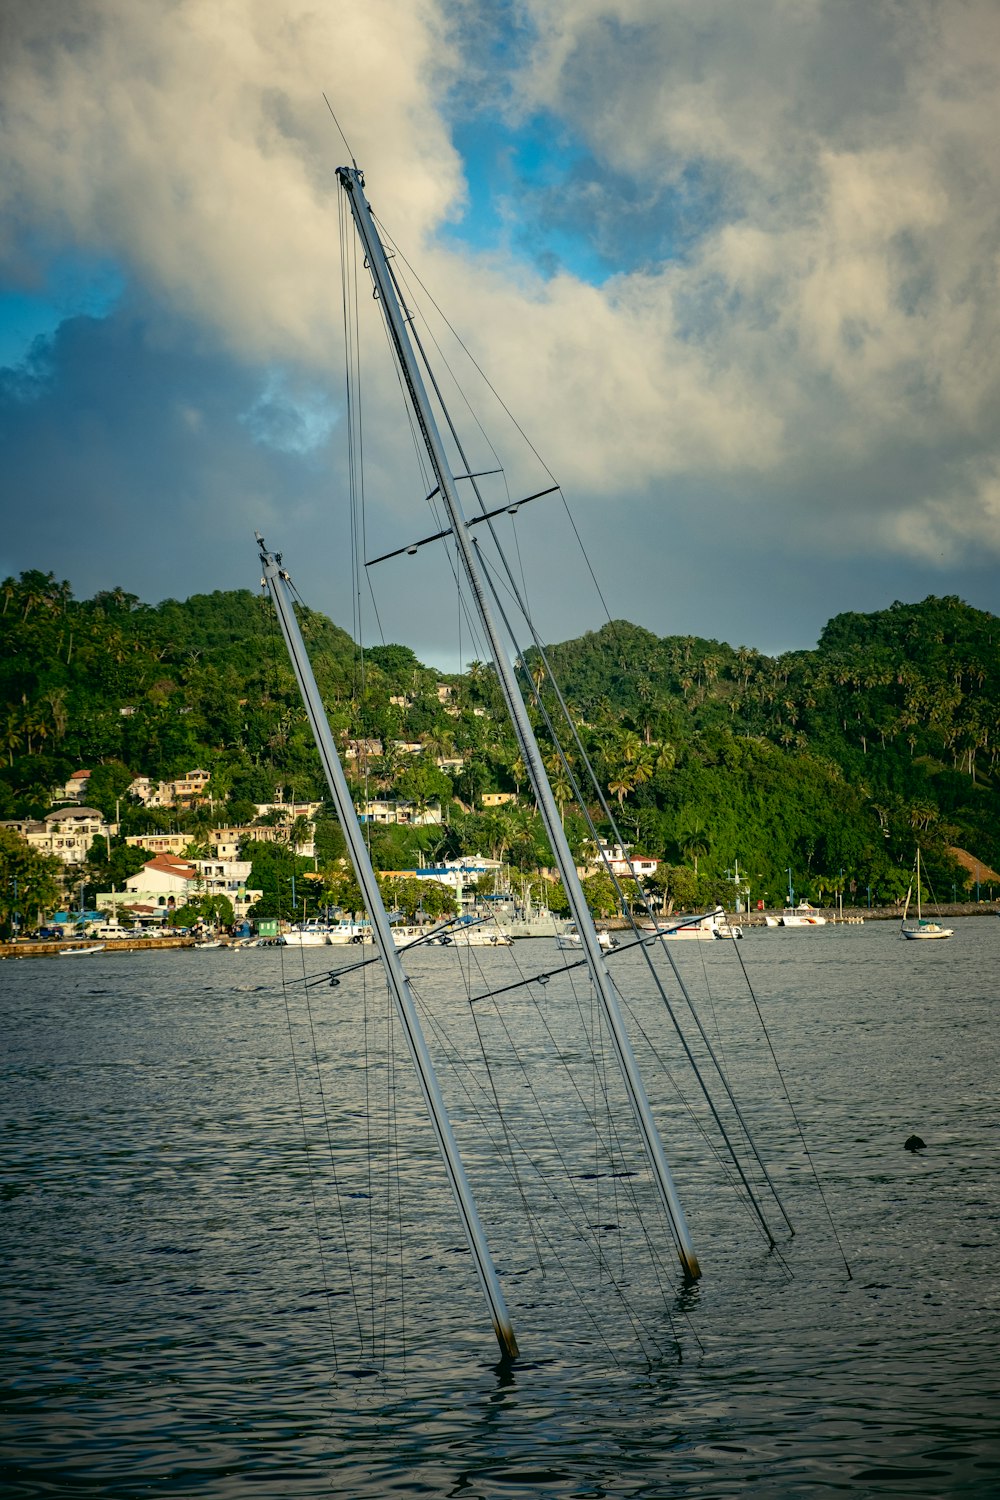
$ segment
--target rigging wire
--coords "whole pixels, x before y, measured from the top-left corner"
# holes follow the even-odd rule
[[[568,1221],[576,1242],[604,1275],[641,1344],[644,1336],[638,1313],[627,1296],[623,1283],[612,1271],[600,1241],[582,1233],[583,1227],[590,1224],[588,1210],[553,1129],[549,1113],[534,1091],[530,1076],[510,1037],[513,1056],[538,1108],[537,1116],[554,1155],[562,1169],[561,1180],[567,1183],[578,1212],[574,1215],[554,1185],[552,1174],[545,1173],[538,1160],[505,1121],[504,1134],[516,1143],[533,1177],[544,1190],[548,1199]],[[422,1009],[428,1028],[436,1037],[477,1120],[492,1142],[507,1175],[516,1181],[511,1158],[506,1154],[474,1096],[480,1094],[492,1100],[438,1018],[429,1012],[421,996]],[[552,1262],[557,1265],[594,1327],[598,1326],[586,1295],[576,1283],[564,1255],[557,1247],[544,1221],[538,1220],[537,1229],[546,1242]],[[633,1193],[632,1205],[661,1287],[663,1283],[662,1265]],[[531,1225],[535,1225],[536,1217],[526,1196],[520,1200]],[[557,1050],[557,1056],[569,1075],[565,1060]],[[544,1264],[538,1267],[544,1275]]]
[[[504,400],[416,271],[398,246],[387,233],[380,220],[375,219],[384,241],[392,246],[393,252],[415,281],[458,345],[528,448],[556,487],[562,501],[564,511],[608,623],[612,623],[609,609],[592,563],[561,485]],[[491,450],[495,451],[486,433],[478,423]],[[461,385],[455,382],[461,392]]]
[[[643,1240],[661,1292],[666,1278],[663,1264],[631,1184],[616,1167],[616,1161],[623,1164],[626,1154],[611,1104],[604,1027],[597,1022],[596,999],[592,985],[588,985],[590,1000],[589,1022],[584,1012],[576,986],[571,979],[570,986],[582,1032],[587,1042],[595,1091],[600,1088],[607,1134],[607,1140],[601,1138],[596,1104],[589,1106],[541,1007],[532,992],[530,998],[532,1006],[590,1125],[596,1152],[594,1178],[598,1200],[597,1213],[600,1220],[600,1185],[605,1164],[612,1169],[610,1175],[615,1201],[623,1188]],[[525,1085],[537,1106],[540,1118],[546,1119],[545,1103],[538,1097],[530,1070],[526,1069],[502,1013],[493,1009],[506,1037],[508,1045],[520,1068]],[[495,988],[473,997],[465,974],[467,999],[471,1011],[475,1001],[496,996],[499,991]],[[521,977],[519,984],[503,989],[523,988],[528,982],[515,955],[511,951],[510,958]],[[469,973],[474,965],[483,984],[487,981],[481,963],[469,951]],[[580,967],[578,963],[566,961],[559,972],[567,973]],[[598,1243],[598,1262],[605,1261],[603,1247]],[[624,1275],[624,1244],[620,1240],[620,1253]],[[490,1073],[489,1058],[483,1052],[485,1066]],[[441,1033],[442,1029],[432,1018],[429,1022]],[[574,1187],[582,1214],[586,1212]],[[474,1019],[477,1035],[481,1036],[478,1020]],[[559,1150],[553,1138],[551,1142],[561,1160]],[[565,1170],[566,1181],[573,1182],[569,1172]]]
[[[492,520],[486,517],[486,522],[498,551],[510,591],[525,619],[592,783],[602,802],[603,811],[613,827],[617,827],[608,807],[567,706],[555,681],[544,649],[531,621],[530,614],[513,578]],[[770,1243],[774,1245],[774,1239],[754,1192],[685,1036],[653,967],[647,956],[647,961],[681,1041],[755,1212]],[[470,475],[473,489],[485,517],[486,507],[461,440],[406,304],[394,267],[390,263],[389,271],[410,325],[411,336],[461,460]],[[788,1216],[755,1146],[721,1063],[714,1051],[671,955],[670,962],[697,1028],[747,1140],[789,1230],[794,1233]],[[567,757],[539,692],[536,699],[559,758],[596,843],[597,834]],[[500,600],[493,572],[478,542],[474,543],[509,638],[517,649],[516,636]],[[624,895],[619,884],[609,868],[620,898]],[[517,660],[523,671],[524,655],[517,650]]]
[[[849,1280],[853,1280],[853,1275],[809,1147],[794,1103],[791,1097],[784,1074],[777,1056],[753,986],[742,959],[742,954],[738,954],[739,960],[753,1004],[759,1020],[762,1033],[766,1041],[790,1111],[801,1145],[822,1203]]]
[[[510,585],[514,598],[516,599],[527,622],[535,643],[537,649],[541,655],[545,672],[548,676],[549,680],[552,684],[565,717],[570,726],[587,772],[590,778],[593,782],[600,798],[604,812],[613,828],[617,827],[601,791],[592,767],[581,742],[579,736],[573,723],[566,704],[552,676],[551,669],[540,641],[531,622],[530,616],[526,606],[523,602],[526,596],[526,589],[524,585],[524,571],[523,560],[520,555],[520,549],[517,543],[517,532],[515,527],[514,531],[515,545],[517,546],[518,560],[520,565],[521,579],[521,584],[520,588],[515,584],[511,575],[509,566],[504,556],[502,548],[499,548],[499,540],[491,520],[487,520],[487,524],[494,541],[497,545],[506,568]],[[757,1159],[773,1192],[774,1192],[773,1184],[771,1184],[763,1164],[758,1155],[747,1130],[746,1124],[740,1112],[734,1096],[727,1080],[726,1073],[723,1062],[717,1050],[713,1048],[712,1044],[694,1006],[693,1002],[684,985],[679,972],[672,956],[666,948],[668,957],[685,999],[696,1026],[701,1036],[703,1045],[705,1046],[726,1091],[732,1105],[735,1110],[746,1135],[751,1150],[753,1154]],[[698,1067],[697,1063],[684,1036],[678,1020],[675,1016],[660,982],[659,977],[655,975],[649,956],[644,954],[647,962],[650,966],[651,972],[654,972],[654,976],[659,990],[676,1029],[686,1050],[690,1061],[704,1093],[715,1116],[717,1125],[718,1125],[726,1142],[735,1163],[740,1174],[743,1179],[746,1191],[748,1192],[754,1205],[755,1211],[760,1219],[765,1232],[773,1247],[774,1242],[766,1223],[759,1208],[756,1203],[756,1199],[751,1186],[744,1176],[734,1148],[724,1128],[721,1120],[716,1112],[705,1082]],[[552,737],[553,743],[559,756],[562,761],[563,767],[579,798],[580,790],[579,785],[576,777],[571,769],[571,757],[567,757],[566,753],[563,749],[559,739],[557,735],[550,715],[542,700],[541,684],[539,684],[537,696],[537,700],[548,729]],[[441,392],[431,371],[418,336],[415,329],[413,329],[414,340],[419,350],[420,356],[423,361],[423,365],[428,374],[446,420],[460,454],[464,460],[465,456],[457,433],[452,425],[451,419],[447,412],[447,408],[441,396]],[[482,1035],[480,1031],[478,1019],[473,1021],[476,1028],[477,1036],[479,1042],[480,1052],[483,1057],[487,1070],[490,1086],[490,1091],[493,1096],[495,1103],[497,1094],[496,1084],[489,1067],[489,1061],[484,1048]],[[364,514],[362,505],[360,521],[355,536],[356,543],[355,552],[355,557],[363,559],[366,549],[363,540],[363,522]],[[459,628],[459,633],[461,637],[461,622],[463,610],[467,610],[467,606],[463,599],[461,587],[461,579],[460,570],[456,569],[453,562],[453,572],[456,572],[456,579],[458,586],[459,608],[458,614]],[[466,461],[465,466],[470,475],[472,487],[478,501],[481,511],[485,513],[485,505],[483,497],[474,475],[472,475],[472,465]],[[510,417],[518,431],[524,436],[522,431],[487,379],[487,384],[500,404]],[[409,416],[411,435],[414,441],[415,447],[419,457],[421,449],[417,439],[417,435],[415,430],[412,416]],[[487,568],[487,575],[490,579],[490,586],[493,592],[494,598],[499,602],[497,587],[492,575],[492,571]],[[588,813],[586,811],[586,807],[581,797],[580,799],[592,833],[596,838],[596,831]],[[504,623],[510,637],[516,648],[516,638],[510,628],[509,622],[505,619]],[[526,674],[526,669],[522,654],[517,663],[522,672],[522,676]],[[461,345],[467,356],[478,370],[479,368],[460,339],[458,341]],[[392,275],[394,283],[397,285],[397,290],[399,290],[399,284],[397,280],[395,271],[390,264],[390,275]],[[599,596],[600,596],[600,590],[592,568],[590,568],[591,576],[593,580]],[[356,590],[358,602],[358,617],[360,620],[360,585]],[[589,559],[587,558],[586,551],[581,542],[580,542],[582,554],[587,561],[588,569],[590,566]],[[580,541],[579,534],[572,520],[572,516],[570,516],[571,524],[579,542]],[[475,1017],[471,995],[469,998],[470,1012]],[[784,1211],[775,1191],[774,1196],[783,1215]],[[636,927],[634,917],[632,919],[633,932],[638,934],[638,928]],[[427,497],[429,502],[433,507],[433,492]],[[606,615],[608,614],[607,607],[601,595],[601,601],[604,606]],[[616,880],[616,884],[619,894],[622,895],[620,884]],[[404,398],[404,406],[409,412],[409,404]],[[525,440],[531,448],[532,452],[536,452],[528,440],[525,436]],[[569,516],[569,511],[565,501],[565,497],[563,497],[563,503]],[[413,327],[411,315],[407,314],[412,329]],[[361,633],[359,627],[358,639],[361,640]],[[480,999],[485,998],[485,996],[477,996],[476,999]],[[476,543],[477,548],[480,552],[480,557],[483,554]],[[421,460],[421,468],[424,472],[424,466]],[[740,961],[745,973],[745,966],[742,965],[742,957]],[[360,572],[360,563],[355,563],[358,567]],[[661,940],[659,946],[665,947]],[[511,1154],[508,1150],[504,1157]],[[506,485],[506,474],[503,481]],[[505,1124],[504,1129],[505,1135],[507,1128]],[[600,1035],[600,1028],[598,1028],[598,1035]],[[397,370],[397,379],[400,378]],[[374,604],[374,594],[372,594],[373,602]],[[474,627],[471,632],[475,634]],[[470,968],[472,961],[470,955]],[[777,1060],[775,1057],[775,1063],[777,1066]],[[485,374],[482,379],[486,380]],[[455,334],[453,328],[451,333]],[[403,385],[401,379],[399,384]],[[768,1042],[770,1046],[770,1040],[768,1037]],[[785,1081],[782,1079],[783,1087]],[[419,284],[423,287],[423,282]],[[377,605],[376,607],[376,617],[377,615]],[[436,302],[433,306],[437,307]],[[450,323],[447,327],[451,328]],[[774,1056],[773,1051],[772,1047],[772,1056]],[[543,465],[546,469],[548,473],[547,467]],[[786,1089],[786,1098],[787,1096],[787,1087]],[[447,323],[447,319],[443,320]],[[789,1222],[789,1230],[791,1226]],[[456,339],[459,336],[455,335]],[[449,367],[449,374],[451,373]],[[519,1192],[521,1190],[519,1185]],[[439,307],[438,311],[440,315]],[[785,1216],[787,1222],[787,1216]]]
[[[686,1036],[649,954],[644,952],[647,965],[715,1120],[763,1228],[773,1245],[774,1238],[745,1174]],[[617,827],[585,750],[565,700],[551,672],[546,655],[530,619],[525,618],[547,672],[548,678],[601,804],[605,816],[617,832]],[[682,994],[732,1107],[742,1120],[742,1115],[731,1087],[708,1038],[666,939],[660,939],[660,946],[664,949]],[[600,848],[595,825],[542,696],[538,692],[536,702],[596,846]],[[491,568],[483,558],[486,578],[509,638],[516,641]],[[627,911],[634,935],[638,938],[639,930],[617,877],[605,858],[606,867],[623,907]],[[759,1154],[753,1150],[788,1228],[792,1227]],[[522,677],[526,675],[524,656],[520,651],[517,657]]]

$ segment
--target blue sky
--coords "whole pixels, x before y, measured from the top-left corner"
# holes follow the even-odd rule
[[[54,0],[12,14],[0,66],[5,131],[0,246],[0,461],[9,514],[0,542],[0,569],[51,568],[82,596],[118,583],[148,599],[256,583],[252,531],[276,533],[310,602],[349,626],[351,582],[340,531],[346,511],[344,357],[334,169],[344,152],[321,97],[329,97],[361,163],[380,219],[466,341],[565,492],[612,611],[662,634],[706,634],[772,651],[811,645],[832,613],[952,592],[995,612],[1000,604],[1000,467],[998,339],[1000,34],[992,5],[838,5],[634,0],[414,7],[378,0],[363,8],[243,0],[223,11],[190,1],[138,11],[123,0],[80,0],[73,29],[55,25]],[[365,394],[373,432],[365,483],[373,539],[428,529],[398,407],[375,311],[362,306]],[[539,575],[545,634],[560,639],[603,623],[600,604],[571,572],[555,508],[526,512],[523,546]],[[382,628],[448,666],[464,653],[450,609],[427,608],[444,587],[441,561],[387,576]],[[541,487],[533,455],[503,453],[513,487]]]
[[[71,246],[35,244],[30,251],[31,277],[27,282],[13,276],[0,291],[0,366],[14,369],[26,362],[35,338],[51,338],[66,319],[81,314],[99,318],[109,315],[120,299],[124,286],[122,271],[112,260],[96,260]]]

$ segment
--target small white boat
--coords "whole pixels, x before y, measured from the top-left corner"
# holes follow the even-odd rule
[[[415,925],[397,924],[391,928],[393,941],[396,947],[404,947],[424,936],[425,929]]]
[[[101,943],[84,947],[61,949],[58,956],[86,956],[105,950],[105,944]]]
[[[803,901],[796,908],[786,908],[780,919],[780,925],[787,927],[812,927],[826,925],[826,918],[815,911],[807,901]]]
[[[504,947],[512,945],[510,936],[494,923],[489,921],[474,923],[461,923],[428,939],[428,945],[466,947]]]
[[[326,945],[329,939],[329,929],[327,924],[317,919],[311,919],[303,923],[294,924],[291,928],[282,935],[280,940],[284,945],[301,947]]]
[[[358,923],[342,922],[330,926],[326,931],[326,942],[334,946],[352,943],[356,945],[374,942],[370,924],[364,922]]]
[[[565,931],[557,935],[557,944],[559,948],[568,950],[583,949],[583,940],[575,924],[570,924]],[[600,948],[604,951],[610,951],[618,946],[617,941],[610,932],[602,929],[597,929],[597,937]]]
[[[726,938],[742,940],[743,936],[743,930],[741,925],[724,918],[716,920],[716,937],[722,939]]]
[[[658,923],[653,930],[657,936],[673,940],[698,941],[713,941],[724,938],[742,938],[742,929],[736,924],[729,923],[725,918],[724,909],[720,906],[713,912],[699,918],[693,918],[687,921],[680,920],[666,924]]]
[[[223,945],[220,940],[213,939],[207,940],[196,941],[194,945],[195,949],[200,950],[221,948]]]

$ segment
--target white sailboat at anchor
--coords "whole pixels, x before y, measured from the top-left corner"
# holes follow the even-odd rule
[[[917,912],[916,925],[907,921],[910,900],[913,893],[913,882],[908,889],[900,930],[903,937],[909,940],[937,940],[951,938],[954,934],[954,929],[943,926],[936,921],[922,918],[920,872],[920,850],[918,845],[916,853],[915,879]]]

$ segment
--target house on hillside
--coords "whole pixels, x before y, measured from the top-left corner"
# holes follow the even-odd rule
[[[612,845],[603,840],[599,840],[600,854],[598,860],[588,867],[588,873],[608,868],[618,878],[633,878],[641,883],[655,873],[660,862],[658,858],[633,853],[631,846]]]
[[[143,849],[152,854],[167,854],[180,856],[192,841],[192,835],[188,833],[172,833],[154,832],[137,835],[130,835],[125,838],[126,845]]]
[[[169,920],[170,913],[184,906],[189,901],[204,895],[223,895],[231,902],[237,919],[242,920],[250,907],[263,896],[261,891],[247,889],[246,882],[251,872],[251,862],[216,858],[187,860],[172,854],[158,854],[137,873],[125,880],[125,892],[101,892],[95,900],[99,910],[148,907],[158,914],[161,922]]]
[[[17,832],[36,852],[53,855],[67,865],[83,864],[95,838],[108,837],[110,831],[101,812],[94,808],[76,806],[57,809],[49,813],[41,820],[8,820],[0,825]]]
[[[69,802],[81,803],[86,795],[87,788],[92,772],[87,769],[81,769],[73,773],[62,788],[58,789],[58,800],[63,800]]]
[[[363,803],[358,815],[359,822],[389,825],[436,826],[442,824],[442,811],[439,803],[429,803],[421,809],[417,804],[403,799],[373,799]]]
[[[160,781],[154,784],[149,777],[135,777],[128,789],[128,794],[147,807],[176,807],[187,809],[195,807],[206,799],[210,776],[209,772],[197,768],[190,771],[184,776],[171,781]]]
[[[208,841],[215,854],[223,858],[237,858],[242,840],[285,845],[289,843],[290,824],[256,824],[238,827],[234,826],[217,827],[209,832]],[[316,857],[315,836],[315,822],[307,818],[303,839],[295,844],[294,852],[308,858]],[[299,804],[303,807],[317,807],[321,804]]]

